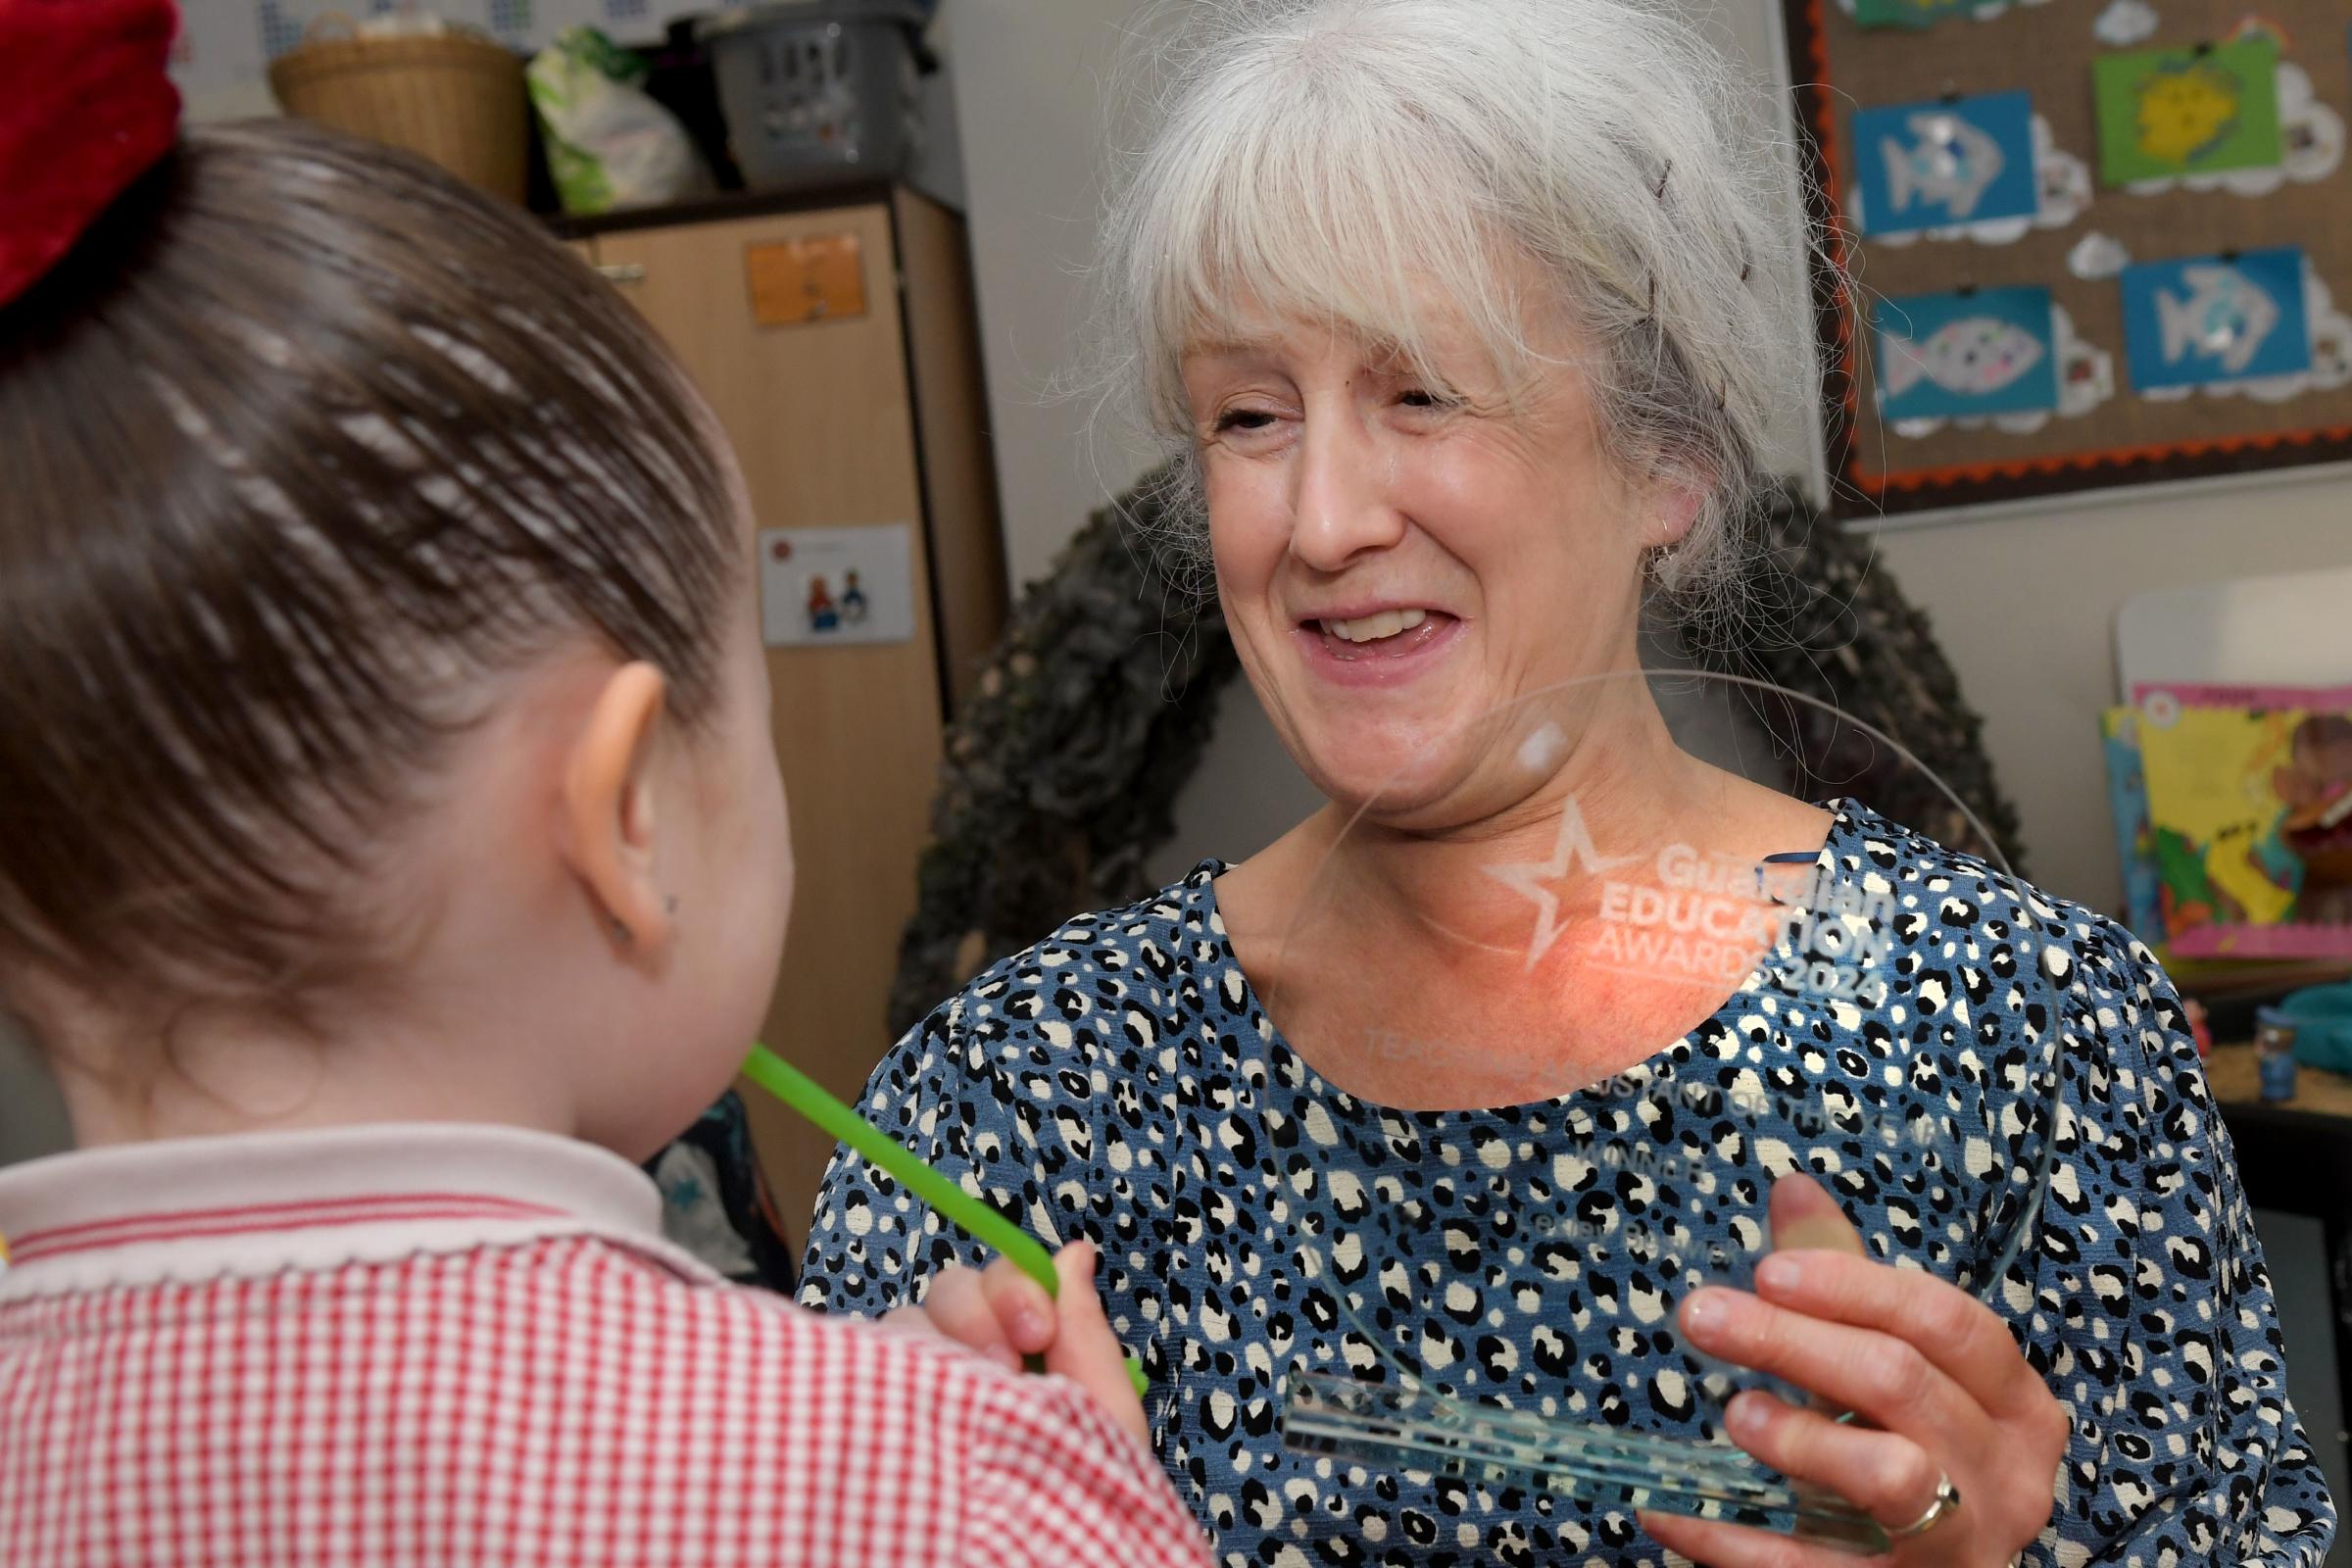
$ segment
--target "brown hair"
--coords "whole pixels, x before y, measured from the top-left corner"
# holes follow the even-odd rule
[[[363,976],[384,934],[334,891],[370,864],[486,675],[576,637],[662,666],[687,722],[707,711],[741,550],[730,470],[699,400],[634,311],[530,220],[408,156],[288,122],[193,130],[36,286],[0,316],[0,1003],[26,970],[142,1004],[257,1004],[296,1015],[310,987]]]

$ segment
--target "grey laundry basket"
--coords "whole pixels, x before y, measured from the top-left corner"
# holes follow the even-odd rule
[[[724,13],[701,23],[696,33],[709,52],[733,155],[749,187],[798,184],[832,176],[884,177],[899,172],[908,160],[918,128],[914,117],[916,40],[929,9],[913,0],[784,0]]]

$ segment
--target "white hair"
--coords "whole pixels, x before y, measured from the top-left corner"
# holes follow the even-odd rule
[[[1628,477],[1682,483],[1702,497],[1690,534],[1654,567],[1662,587],[1715,606],[1745,567],[1742,524],[1756,499],[1765,430],[1775,406],[1815,395],[1808,336],[1786,288],[1799,235],[1773,201],[1780,169],[1773,137],[1742,111],[1762,98],[1720,51],[1654,0],[1187,0],[1177,39],[1144,64],[1156,125],[1116,185],[1103,234],[1104,384],[1173,454],[1184,531],[1204,543],[1180,366],[1188,346],[1244,330],[1241,309],[1337,324],[1430,368],[1415,295],[1440,278],[1450,305],[1507,378],[1543,372],[1528,336],[1540,311],[1564,308],[1575,330],[1603,448]],[[1517,298],[1531,261],[1556,297]]]

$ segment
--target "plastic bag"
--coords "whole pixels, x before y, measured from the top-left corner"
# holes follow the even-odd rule
[[[688,132],[672,114],[639,88],[646,74],[645,63],[591,26],[567,27],[532,59],[525,74],[547,152],[552,180],[565,213],[581,215],[670,201],[711,189],[711,178]]]

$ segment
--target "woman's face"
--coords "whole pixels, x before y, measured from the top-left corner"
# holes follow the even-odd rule
[[[1474,781],[1476,757],[1431,743],[1498,705],[1584,674],[1634,667],[1644,550],[1680,536],[1690,508],[1642,497],[1600,453],[1576,343],[1562,331],[1534,341],[1544,362],[1515,397],[1467,331],[1449,325],[1433,334],[1431,373],[1327,326],[1272,321],[1233,341],[1199,345],[1182,371],[1206,493],[1212,550],[1224,612],[1253,687],[1293,756],[1328,798],[1353,805],[1382,790],[1385,808],[1439,802]],[[1443,323],[1443,300],[1427,303]]]

